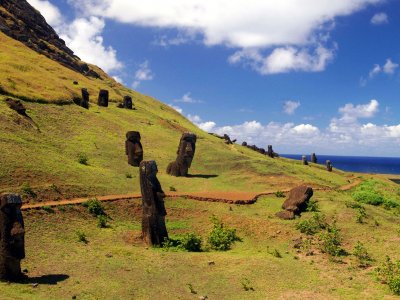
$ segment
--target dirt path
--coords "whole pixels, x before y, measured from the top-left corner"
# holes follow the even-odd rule
[[[249,204],[254,204],[260,196],[273,195],[276,191],[269,190],[261,193],[251,192],[240,192],[242,191],[230,192],[215,191],[213,192],[197,192],[182,194],[175,192],[170,192],[166,194],[166,198],[183,198],[211,202],[219,202],[223,203],[244,205]],[[96,198],[100,201],[113,201],[133,199],[141,199],[141,195],[139,193],[135,194],[111,195],[104,196],[89,197],[42,202],[33,204],[23,204],[22,209],[24,210],[41,208],[47,206],[51,207],[75,204],[81,204],[85,202],[90,198]],[[355,181],[353,182],[335,189],[327,187],[317,187],[313,190],[335,190],[346,191],[356,186],[362,182],[360,179],[355,179]],[[291,189],[285,189],[281,191],[287,193]]]

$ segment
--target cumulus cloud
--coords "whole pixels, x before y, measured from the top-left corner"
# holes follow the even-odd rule
[[[140,84],[144,81],[148,81],[153,80],[154,76],[154,75],[149,66],[149,63],[146,59],[144,62],[140,64],[138,69],[135,74],[135,79],[133,83],[132,82],[132,87],[135,88],[139,87]]]
[[[344,106],[339,108],[339,113],[342,115],[340,119],[341,121],[352,122],[357,120],[361,118],[370,118],[374,116],[379,110],[379,103],[377,100],[373,99],[367,104],[363,104],[355,105],[351,103],[349,103]]]
[[[387,24],[389,21],[387,14],[380,12],[382,13],[377,13],[371,18],[371,22],[374,26],[375,25]]]
[[[284,102],[283,109],[284,113],[288,114],[289,115],[293,115],[297,109],[299,106],[300,108],[300,102],[298,101],[293,101],[289,100]]]
[[[385,0],[306,0],[292,1],[256,0],[250,4],[245,0],[238,0],[234,1],[224,0],[205,1],[199,0],[150,0],[145,2],[137,0],[128,1],[124,0],[75,0],[73,4],[84,13],[89,13],[138,26],[169,29],[173,29],[179,31],[178,38],[163,37],[159,43],[163,45],[184,43],[190,40],[200,38],[204,44],[208,46],[223,45],[238,50],[228,59],[232,63],[239,63],[250,66],[258,72],[265,75],[295,71],[315,72],[324,70],[329,62],[333,59],[336,46],[328,47],[329,33],[336,17],[349,15],[371,4],[382,2]]]
[[[375,64],[368,74],[368,78],[361,77],[360,80],[360,85],[362,86],[366,86],[368,82],[368,81],[373,79],[380,74],[392,75],[395,73],[399,66],[399,64],[395,63],[394,63],[389,57],[383,65]]]
[[[48,1],[42,0],[28,0],[28,3],[38,10],[43,16],[50,25],[54,27],[59,25],[63,22],[63,18],[58,8],[53,5]]]
[[[174,109],[181,114],[183,114],[183,109],[178,106],[172,104],[168,104],[170,107]]]
[[[192,104],[195,103],[203,103],[203,101],[201,100],[195,99],[192,97],[190,92],[186,92],[182,97],[178,99],[174,99],[173,101],[175,102],[188,103]]]

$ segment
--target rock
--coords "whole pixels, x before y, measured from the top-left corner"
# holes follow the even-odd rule
[[[98,106],[107,107],[108,107],[109,98],[109,94],[108,90],[102,90],[104,89],[100,90],[98,98]]]
[[[157,166],[155,161],[142,161],[139,168],[142,199],[142,239],[150,246],[161,246],[164,241],[168,238],[168,235],[165,223],[165,217],[167,214],[164,204],[165,195],[157,178],[156,175],[158,171]]]
[[[143,159],[143,148],[141,142],[141,137],[139,132],[135,131],[130,131],[126,133],[125,150],[127,156],[128,154],[128,164],[132,166],[138,167]]]
[[[332,172],[333,168],[332,164],[330,160],[327,160],[326,163],[326,168],[328,172]]]
[[[27,117],[26,110],[26,109],[22,103],[18,100],[10,99],[12,98],[7,98],[5,101],[9,108],[15,111],[19,114],[23,116]]]
[[[178,177],[183,176],[188,176],[188,169],[190,168],[195,152],[195,146],[197,138],[195,134],[187,132],[182,134],[179,145],[177,153],[177,157],[175,161],[170,163],[167,168],[167,174]]]
[[[10,194],[6,193],[0,195],[0,280],[17,281],[24,276],[21,270],[21,260],[25,258],[25,236],[24,223],[21,211],[22,201],[21,197],[16,194]]]
[[[313,163],[317,163],[317,158],[315,153],[312,153],[311,156],[311,162]]]
[[[303,165],[308,165],[307,157],[304,155],[302,157],[302,161]]]
[[[310,186],[302,185],[292,189],[289,193],[288,198],[284,202],[282,206],[284,211],[279,212],[275,215],[280,218],[288,220],[289,219],[294,219],[295,215],[299,215],[306,210],[309,199],[313,196],[313,190]]]
[[[123,103],[123,108],[130,109],[134,108],[133,107],[133,105],[132,98],[130,96],[124,96]]]

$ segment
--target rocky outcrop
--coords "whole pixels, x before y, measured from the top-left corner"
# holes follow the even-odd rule
[[[83,62],[66,46],[65,41],[61,39],[50,25],[46,21],[44,17],[25,0],[0,0],[0,31],[24,44],[35,51],[46,56],[51,59],[56,61],[64,66],[69,68],[86,76],[100,78],[99,74],[92,70],[87,64]]]

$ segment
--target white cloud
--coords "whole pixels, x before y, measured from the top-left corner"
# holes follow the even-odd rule
[[[379,110],[379,103],[377,100],[373,99],[367,104],[363,104],[355,105],[351,103],[349,103],[344,106],[339,108],[339,113],[342,115],[340,119],[342,121],[349,122],[353,122],[361,118],[370,118],[374,116]]]
[[[289,100],[284,102],[283,109],[284,112],[289,115],[293,115],[297,109],[299,106],[300,108],[300,102],[298,101],[293,101]]]
[[[111,77],[119,83],[124,84],[123,79],[121,77],[117,76],[115,76]]]
[[[394,63],[390,60],[392,59],[387,59],[387,60],[384,66],[383,67],[383,72],[387,74],[394,74],[395,70],[399,67],[399,64]]]
[[[132,82],[132,87],[136,89],[143,81],[148,81],[153,80],[154,76],[149,66],[149,63],[146,59],[144,62],[140,64],[138,69],[135,74],[135,79],[133,83]]]
[[[381,73],[382,69],[380,66],[381,65],[375,64],[373,68],[369,73],[369,78],[371,79],[377,75],[377,74]]]
[[[168,104],[170,107],[174,109],[181,114],[183,114],[183,109],[178,106],[176,106],[172,104]]]
[[[387,24],[389,21],[388,17],[386,13],[376,13],[371,19],[371,23],[375,25]]]
[[[324,70],[328,64],[333,58],[336,47],[328,47],[329,33],[333,28],[334,21],[336,17],[349,15],[364,8],[370,4],[379,3],[385,0],[301,0],[293,1],[255,0],[250,3],[245,0],[216,0],[212,1],[194,0],[149,0],[144,2],[137,0],[77,0],[72,3],[82,12],[112,19],[120,22],[133,24],[137,26],[170,29],[176,29],[178,33],[177,37],[171,38],[164,36],[158,41],[161,45],[180,44],[195,39],[201,39],[204,44],[208,46],[223,45],[238,50],[229,59],[231,63],[239,63],[250,64],[253,69],[264,75],[296,71],[316,72]]]
[[[182,98],[172,100],[175,102],[188,103],[194,104],[192,103],[204,103],[202,102],[204,101],[195,99],[192,97],[190,92],[186,93],[181,97]]]
[[[49,1],[41,0],[28,0],[28,3],[31,5],[40,12],[51,26],[55,26],[59,25],[63,22],[63,18],[58,8],[50,3]]]

